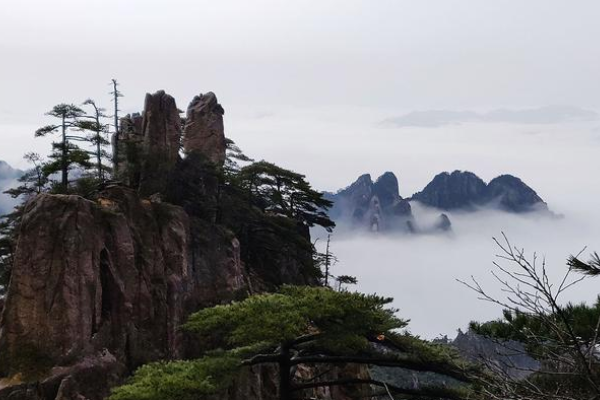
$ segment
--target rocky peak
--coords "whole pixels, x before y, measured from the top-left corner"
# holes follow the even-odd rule
[[[146,94],[144,110],[142,114],[143,156],[140,174],[140,193],[148,195],[164,191],[168,183],[179,157],[181,130],[181,122],[178,109],[173,97],[161,90],[153,94]]]
[[[352,225],[357,225],[372,231],[377,231],[398,229],[407,230],[406,221],[412,218],[410,204],[401,198],[398,191],[398,181],[395,175],[387,171],[374,182],[369,174],[361,175],[356,181],[346,188],[328,196],[334,205],[330,213],[331,217],[342,223],[346,220],[351,221]]]
[[[139,190],[142,195],[147,196],[157,193],[164,193],[171,178],[179,159],[179,154],[181,134],[181,121],[176,103],[173,97],[160,90],[153,94],[146,94],[143,112],[127,115],[120,120],[120,129],[118,145],[118,159],[115,166],[118,179],[128,186]]]
[[[196,96],[188,106],[186,119],[184,129],[184,149],[188,154],[196,152],[202,154],[210,161],[218,165],[222,165],[225,160],[226,148],[226,144],[223,119],[224,111],[223,107],[218,103],[216,95],[212,92]]]
[[[386,172],[381,176],[377,180],[373,185],[373,190],[374,194],[378,197],[381,203],[382,207],[387,207],[393,205],[396,200],[401,199],[399,192],[398,178],[391,172]]]
[[[458,170],[451,173],[445,172],[436,175],[432,181],[420,192],[414,195],[410,200],[416,200],[426,205],[446,210],[461,208],[467,208],[479,203],[481,199],[485,196],[486,185],[484,181],[471,172]]]
[[[515,212],[525,212],[533,210],[548,210],[547,204],[541,199],[533,189],[528,186],[520,179],[511,175],[502,175],[489,182],[487,186],[487,200],[496,204],[503,210]]]
[[[469,209],[474,207],[491,206],[510,212],[525,212],[535,210],[548,210],[547,206],[537,193],[518,178],[511,175],[502,175],[494,179],[487,184],[474,174],[470,172],[455,171],[451,174],[445,172],[438,175],[420,192],[413,195],[412,199],[431,207],[435,207],[444,210]]]

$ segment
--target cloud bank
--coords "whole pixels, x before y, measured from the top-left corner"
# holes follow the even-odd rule
[[[483,113],[472,111],[433,110],[421,111],[415,111],[396,117],[387,119],[382,122],[399,127],[439,127],[447,125],[459,124],[472,122],[485,123],[535,124],[554,124],[574,122],[598,121],[600,116],[596,111],[570,106],[546,106],[544,107],[518,110],[506,109],[498,109]]]

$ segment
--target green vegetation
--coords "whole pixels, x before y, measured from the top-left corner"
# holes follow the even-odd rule
[[[184,326],[185,330],[194,334],[200,347],[208,354],[199,360],[149,364],[137,371],[127,384],[115,390],[110,400],[161,400],[193,398],[193,394],[212,394],[224,391],[244,369],[256,365],[276,365],[279,383],[279,395],[281,399],[292,399],[298,393],[321,387],[342,385],[349,386],[377,386],[401,395],[418,395],[422,398],[462,398],[468,389],[465,382],[470,382],[469,368],[453,360],[454,355],[445,348],[434,346],[396,330],[406,327],[407,322],[396,317],[395,310],[387,307],[392,299],[344,291],[338,292],[327,288],[284,286],[278,293],[255,295],[240,302],[203,309],[192,315]],[[434,373],[449,378],[454,384],[450,386],[435,386],[419,388],[395,386],[391,383],[353,376],[338,376],[330,377],[326,374],[305,378],[298,377],[295,371],[299,365],[311,367],[313,372],[320,366],[376,365],[395,368],[401,373],[408,370]]]
[[[199,396],[216,393],[226,389],[237,375],[240,359],[234,355],[226,354],[215,356],[207,356],[197,360],[162,362],[144,365],[137,370],[134,378],[130,380],[130,383],[114,390],[110,400],[125,400],[129,399],[150,400],[157,399],[166,400],[170,399],[187,400],[197,400]]]
[[[314,258],[315,250],[310,240],[309,228],[316,225],[332,230],[334,224],[327,215],[327,209],[332,205],[320,193],[314,190],[302,175],[265,162],[253,162],[230,140],[224,167],[214,165],[199,154],[187,154],[178,165],[166,195],[168,201],[182,206],[190,216],[200,218],[210,223],[216,223],[229,229],[241,244],[241,255],[246,267],[262,277],[265,289],[272,290],[283,284],[300,283],[318,283],[323,274]],[[285,271],[286,267],[294,274]]]

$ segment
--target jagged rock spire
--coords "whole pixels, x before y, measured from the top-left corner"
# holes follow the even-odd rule
[[[212,92],[198,95],[194,98],[188,107],[186,121],[184,128],[184,149],[186,153],[201,153],[209,160],[218,165],[222,165],[225,160],[226,144],[223,121],[224,109],[218,102],[216,95]]]
[[[176,166],[179,155],[181,131],[181,121],[175,101],[173,97],[161,90],[153,94],[146,94],[144,110],[142,115],[143,153],[140,175],[140,193],[148,195],[159,192],[164,192],[172,173]]]

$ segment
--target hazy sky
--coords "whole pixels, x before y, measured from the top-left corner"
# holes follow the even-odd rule
[[[155,1],[151,0],[21,0],[6,6],[0,15],[1,86],[4,94],[0,100],[0,121],[37,121],[37,117],[57,101],[76,101],[91,96],[101,99],[107,91],[107,82],[114,77],[122,81],[126,107],[138,108],[144,93],[162,88],[174,94],[183,108],[195,93],[214,90],[232,112],[235,106],[293,105],[312,106],[335,105],[382,106],[406,110],[429,108],[517,107],[553,104],[569,104],[591,107],[599,106],[600,80],[594,79],[600,68],[599,25],[600,3],[595,0],[430,0],[326,1],[226,0],[216,1],[188,0]]]
[[[253,157],[264,158],[305,173],[318,189],[332,190],[345,186],[362,173],[380,174],[389,169],[398,174],[403,197],[421,189],[437,172],[468,168],[487,180],[505,172],[523,177],[556,211],[565,213],[566,219],[553,225],[489,215],[476,222],[457,216],[457,239],[451,242],[429,238],[403,244],[392,240],[361,241],[363,248],[351,240],[339,243],[337,254],[350,271],[360,276],[364,290],[376,290],[403,300],[399,306],[414,319],[416,331],[431,335],[463,325],[470,315],[493,315],[473,305],[474,297],[455,286],[454,278],[489,269],[494,252],[490,237],[504,230],[520,239],[519,244],[540,252],[551,251],[553,265],[561,269],[566,256],[586,245],[600,249],[600,218],[597,209],[600,138],[599,120],[524,124],[497,121],[478,123],[457,121],[433,128],[389,126],[381,123],[417,110],[419,115],[454,116],[454,111],[485,113],[502,107],[518,110],[553,105],[565,105],[600,112],[599,0],[439,0],[241,1],[63,0],[21,0],[4,7],[0,15],[0,158],[23,168],[22,153],[32,149],[47,154],[47,141],[32,138],[34,129],[46,123],[43,113],[59,102],[80,103],[90,96],[110,109],[109,80],[116,77],[121,83],[123,112],[139,111],[145,93],[162,89],[173,95],[183,110],[195,94],[214,90],[226,111],[226,133]],[[434,295],[442,290],[453,294],[453,309],[467,308],[454,321],[445,310],[435,318]],[[364,264],[383,268],[379,275],[359,273]],[[451,271],[430,282],[431,267]],[[582,296],[587,300],[596,294],[591,288]],[[421,283],[406,286],[410,277]],[[465,265],[465,253],[474,255]]]

